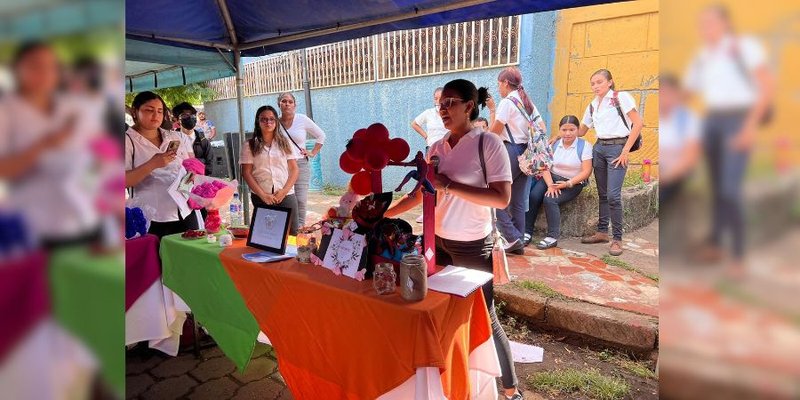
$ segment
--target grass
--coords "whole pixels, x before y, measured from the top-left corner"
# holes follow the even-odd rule
[[[346,191],[346,187],[337,186],[330,184],[327,183],[323,185],[322,189],[322,193],[328,196],[335,196],[339,197],[343,195]]]
[[[641,175],[641,172],[636,170],[629,170],[626,174],[623,183],[623,187],[636,187],[644,185],[644,182]]]
[[[580,370],[569,368],[559,370],[538,372],[528,378],[529,385],[535,389],[566,395],[581,393],[591,398],[599,400],[617,400],[622,399],[630,393],[630,387],[626,382],[619,378],[603,376],[599,370],[595,369]]]
[[[601,258],[602,261],[608,265],[619,267],[626,270],[637,273],[650,279],[656,282],[659,282],[659,276],[654,274],[647,273],[631,265],[625,261],[613,256],[608,254],[604,254]]]
[[[532,281],[525,280],[516,282],[517,286],[540,294],[548,298],[565,299],[566,297],[556,291],[543,282],[537,281]]]
[[[615,364],[637,376],[644,379],[656,379],[657,377],[654,371],[649,368],[645,362],[641,361],[634,361],[609,349],[605,349],[598,353],[598,357],[601,361]]]

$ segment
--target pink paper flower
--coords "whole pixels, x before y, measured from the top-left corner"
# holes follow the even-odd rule
[[[183,167],[188,171],[198,175],[205,175],[205,166],[202,161],[196,158],[185,159],[182,163]]]
[[[365,279],[366,269],[361,269],[357,271],[355,275],[355,279],[358,281],[362,281]]]
[[[342,272],[340,267],[337,266],[332,269],[334,270],[332,270],[335,275],[338,276],[342,275]]]
[[[313,264],[317,266],[322,266],[323,264],[322,260],[316,255],[312,253],[310,256],[310,257],[312,264]]]

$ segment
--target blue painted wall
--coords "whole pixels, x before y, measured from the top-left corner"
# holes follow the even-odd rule
[[[312,89],[311,94],[315,122],[326,132],[327,138],[321,154],[322,182],[342,187],[349,182],[350,176],[339,169],[338,160],[348,139],[352,137],[354,131],[379,121],[389,128],[391,137],[402,137],[408,141],[413,153],[417,150],[424,150],[425,142],[410,126],[410,122],[421,112],[433,106],[432,93],[434,88],[442,86],[451,80],[461,78],[470,80],[478,86],[488,87],[495,98],[500,98],[497,88],[497,76],[501,68],[442,74],[431,76],[375,82],[334,88]],[[521,26],[520,67],[522,72],[524,85],[546,121],[550,120],[548,106],[552,99],[552,75],[554,55],[556,12],[523,15]],[[205,110],[208,116],[216,125],[219,132],[238,131],[238,124],[235,99],[205,103]],[[252,131],[254,123],[254,114],[258,107],[267,104],[277,106],[277,94],[244,98],[244,118],[246,131]],[[408,169],[396,167],[390,167],[384,170],[384,190],[394,188],[402,179]],[[305,109],[304,94],[300,91],[294,93],[298,103],[297,111],[303,113]],[[482,116],[488,118],[488,110],[483,110]]]

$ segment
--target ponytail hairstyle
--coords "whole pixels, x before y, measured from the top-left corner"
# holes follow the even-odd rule
[[[489,98],[489,93],[487,88],[483,87],[479,89],[470,81],[462,79],[457,79],[447,83],[442,90],[451,90],[457,93],[465,102],[472,101],[474,105],[469,117],[470,121],[475,121],[479,116],[479,112],[478,105],[485,107],[487,99]]]
[[[525,109],[528,115],[533,114],[534,107],[522,84],[522,78],[521,73],[518,68],[511,66],[513,67],[508,67],[501,71],[498,77],[498,81],[506,81],[512,89],[517,90],[519,94]]]
[[[559,124],[559,128],[566,124],[572,124],[576,126],[576,127],[580,127],[580,120],[574,115],[566,115],[560,120]]]
[[[612,75],[610,71],[606,69],[600,69],[595,72],[590,76],[593,77],[597,75],[601,75],[607,79],[607,80],[612,82],[611,83],[610,89],[616,91],[615,84]]]

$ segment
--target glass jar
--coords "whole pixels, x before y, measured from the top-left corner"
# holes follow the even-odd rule
[[[406,300],[411,302],[423,300],[427,292],[427,282],[426,263],[424,257],[420,255],[407,255],[402,258],[400,268],[400,278],[399,282],[401,291],[401,297]]]
[[[395,292],[396,288],[396,275],[394,270],[394,266],[390,263],[376,263],[373,275],[373,286],[379,295],[391,294]]]
[[[298,232],[296,239],[297,251],[296,258],[298,262],[303,263],[311,263],[310,256],[312,252],[311,246],[309,244],[309,234],[304,232]]]

